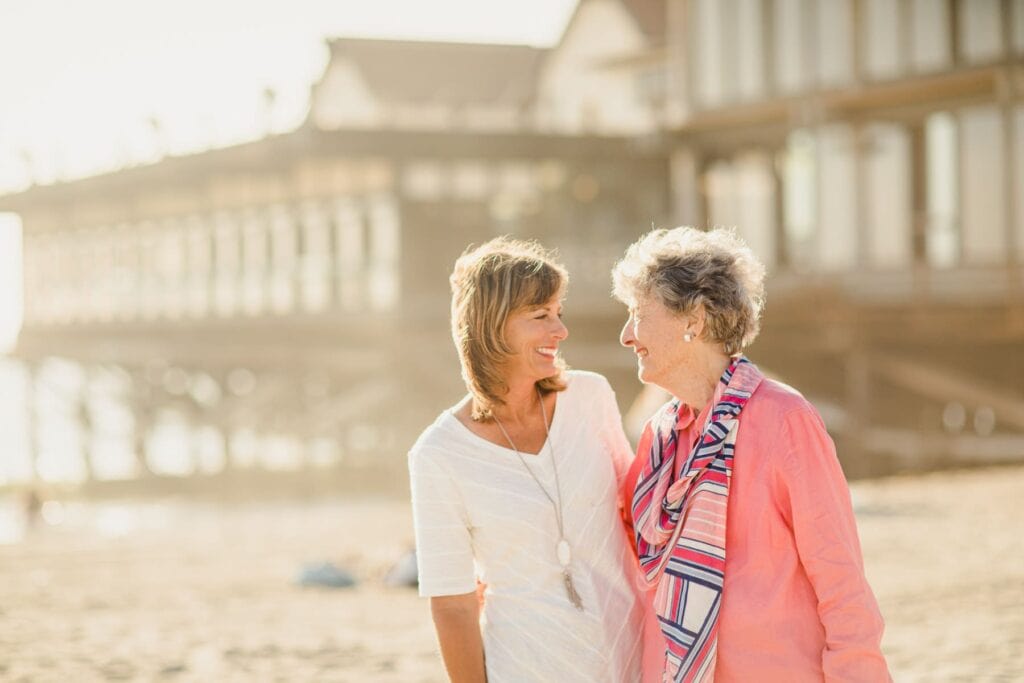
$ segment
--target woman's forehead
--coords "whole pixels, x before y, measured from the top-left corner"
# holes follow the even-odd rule
[[[655,307],[662,304],[661,303],[660,299],[649,290],[645,291],[640,291],[636,292],[630,304],[631,308],[638,309]]]
[[[535,302],[526,304],[523,308],[528,309],[536,309],[552,307],[557,308],[563,306],[564,297],[561,293],[556,294],[546,301]]]

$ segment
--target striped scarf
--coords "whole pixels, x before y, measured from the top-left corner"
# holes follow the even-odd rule
[[[635,534],[642,574],[649,587],[657,585],[654,603],[667,644],[664,680],[673,682],[712,681],[714,677],[719,615],[724,575],[727,501],[739,414],[763,378],[759,370],[743,356],[735,359],[719,381],[726,386],[677,479],[675,463],[678,441],[677,426],[681,405],[678,400],[669,403],[648,422],[644,435],[650,437],[649,457],[639,475],[632,503]]]

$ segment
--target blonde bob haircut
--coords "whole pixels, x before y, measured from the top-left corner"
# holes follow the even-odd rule
[[[726,354],[735,355],[751,344],[760,330],[760,319],[764,304],[764,286],[765,268],[749,248],[732,230],[719,228],[703,231],[690,227],[682,227],[669,230],[653,230],[628,247],[623,259],[613,268],[613,295],[625,304],[632,305],[641,297],[652,296],[678,315],[689,315],[702,306],[706,317],[702,338],[722,345]]]
[[[474,400],[472,419],[483,422],[492,419],[494,407],[506,404],[502,396],[509,390],[502,368],[515,351],[507,344],[504,333],[507,320],[512,314],[525,308],[540,306],[564,294],[568,284],[568,272],[555,259],[554,254],[535,242],[499,237],[477,247],[469,247],[456,262],[450,280],[452,293],[451,312],[452,336],[459,355],[463,380]],[[565,390],[564,363],[558,358],[556,375],[537,381],[536,385],[542,394]]]

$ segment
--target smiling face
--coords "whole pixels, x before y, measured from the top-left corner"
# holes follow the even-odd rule
[[[556,363],[559,345],[568,335],[568,331],[561,319],[562,307],[560,296],[556,296],[544,304],[522,308],[509,315],[504,330],[504,341],[512,351],[505,368],[508,377],[525,378],[535,381],[554,376],[560,371]]]
[[[686,372],[693,362],[694,341],[688,342],[683,339],[692,325],[685,317],[670,310],[655,297],[646,294],[629,306],[629,316],[620,334],[620,343],[636,352],[638,367],[638,377],[642,382],[654,384],[671,391],[675,378]]]

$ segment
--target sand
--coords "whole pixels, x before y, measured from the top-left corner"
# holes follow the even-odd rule
[[[185,502],[81,504],[65,506],[61,525],[40,525],[19,542],[0,545],[0,681],[329,681],[432,682],[445,680],[425,602],[410,589],[386,588],[381,579],[388,566],[412,543],[408,502],[393,500],[334,501],[219,505]],[[1024,466],[859,482],[853,486],[867,569],[888,624],[883,647],[896,681],[1024,681],[1024,544],[1019,513],[1024,499]],[[354,589],[303,589],[293,582],[303,564],[323,558],[348,568],[361,580]]]

